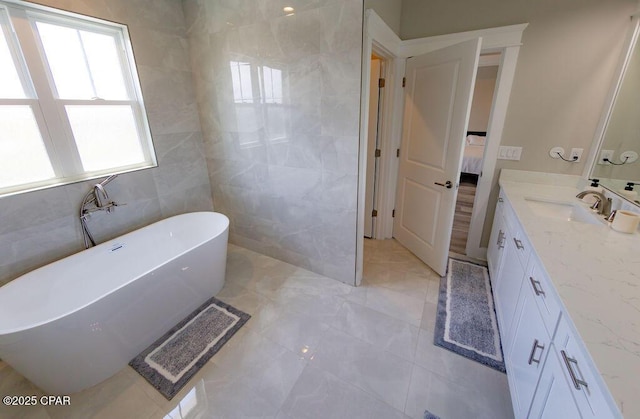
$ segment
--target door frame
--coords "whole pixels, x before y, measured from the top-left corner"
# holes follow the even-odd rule
[[[395,205],[395,198],[398,164],[395,150],[399,148],[402,130],[404,92],[401,86],[405,70],[406,58],[422,54],[471,39],[483,37],[481,54],[501,53],[500,63],[487,132],[489,139],[485,151],[482,174],[478,183],[467,246],[467,255],[479,259],[486,259],[486,247],[480,247],[489,196],[493,182],[498,151],[502,138],[505,118],[523,33],[529,23],[402,41],[372,9],[366,9],[365,15],[362,62],[362,81],[358,183],[358,207],[357,220],[355,286],[360,285],[363,273],[364,233],[364,196],[366,177],[367,126],[370,78],[368,68],[368,62],[373,50],[388,60],[387,89],[387,105],[382,114],[384,128],[380,139],[381,143],[379,203],[374,238],[381,239],[392,238],[393,230],[392,212]]]

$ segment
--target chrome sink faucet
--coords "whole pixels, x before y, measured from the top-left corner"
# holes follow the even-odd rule
[[[581,199],[588,195],[592,195],[596,198],[596,202],[590,207],[592,210],[597,211],[597,213],[606,217],[610,215],[611,211],[612,199],[605,197],[601,192],[595,191],[587,190],[581,192],[576,195],[576,197]]]

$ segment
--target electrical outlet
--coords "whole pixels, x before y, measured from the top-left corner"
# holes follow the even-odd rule
[[[571,151],[569,159],[575,161],[575,162],[579,162],[581,158],[582,154],[584,150],[583,148],[572,148]]]
[[[606,165],[610,164],[604,159],[611,161],[613,160],[614,150],[601,150],[600,155],[600,157],[597,164],[602,165]]]

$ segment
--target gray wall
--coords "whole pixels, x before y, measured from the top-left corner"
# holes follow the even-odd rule
[[[362,0],[303,1],[293,16],[286,16],[279,0],[266,0],[257,6],[253,0],[184,0],[193,69],[214,201],[217,210],[231,217],[230,241],[248,248],[351,284],[355,275],[357,179],[361,58]],[[230,62],[243,62],[252,70],[253,103],[235,103]],[[265,104],[258,89],[260,72],[267,68],[281,70],[284,96],[281,104]]]
[[[109,214],[97,214],[88,222],[98,240],[111,238],[169,216],[189,211],[212,210],[212,200],[190,67],[182,6],[180,2],[172,0],[111,0],[107,2],[87,2],[50,0],[39,3],[127,24],[129,28],[137,64],[152,134],[160,167],[121,175],[106,187],[114,200],[128,204]],[[30,270],[83,249],[78,216],[80,202],[92,183],[91,181],[8,197],[0,198],[0,285]]]
[[[477,72],[468,127],[468,131],[487,131],[488,123],[492,105],[498,69],[498,66],[487,66],[483,67],[479,67]]]
[[[373,9],[384,22],[400,37],[403,0],[364,0],[365,9]]]
[[[584,148],[587,156],[630,22],[629,18],[637,6],[637,0],[564,0],[560,1],[492,0],[480,0],[472,2],[461,0],[434,1],[404,0],[401,30],[403,39],[413,38],[528,22],[523,38],[503,136],[503,144],[523,147],[522,161],[516,162],[499,162],[499,168],[542,171],[554,173],[581,174],[585,163],[570,164],[548,157],[548,150],[555,146]]]

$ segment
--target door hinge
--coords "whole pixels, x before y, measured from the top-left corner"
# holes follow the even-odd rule
[[[405,87],[406,85],[406,77],[403,77],[402,82],[402,87]]]
[[[376,149],[375,152],[375,156],[376,158],[381,157],[381,151],[380,149]]]
[[[395,209],[393,209],[392,212],[392,218],[396,217],[395,216]]]
[[[377,217],[377,215],[378,211],[375,209],[373,210],[372,211],[372,217]]]
[[[396,157],[400,157],[400,149],[398,148],[396,153]]]
[[[384,88],[385,86],[385,79],[383,78],[379,78],[379,80],[378,87],[380,88]]]

